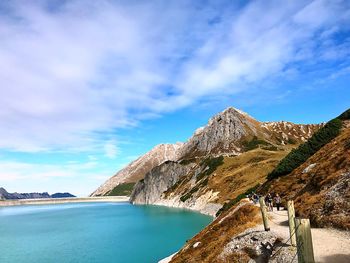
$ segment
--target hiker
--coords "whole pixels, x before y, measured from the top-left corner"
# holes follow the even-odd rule
[[[275,205],[276,203],[277,211],[279,211],[281,204],[281,198],[277,193],[274,199]]]
[[[265,203],[269,211],[273,211],[273,201],[272,197],[270,193],[268,193],[265,197]]]
[[[257,204],[259,200],[259,196],[255,193],[254,193],[252,198],[255,205],[256,204]]]

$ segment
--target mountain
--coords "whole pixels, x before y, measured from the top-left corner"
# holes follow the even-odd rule
[[[259,122],[247,114],[237,109],[230,107],[210,119],[207,125],[196,130],[194,134],[186,143],[168,144],[162,144],[157,146],[147,153],[125,167],[99,187],[91,196],[116,195],[129,195],[136,182],[144,178],[147,173],[157,166],[167,161],[184,161],[193,159],[199,159],[208,156],[236,156],[249,150],[256,148],[268,150],[273,150],[277,147],[280,149],[289,148],[284,145],[296,145],[304,141],[312,135],[314,131],[318,129],[321,125],[301,125],[283,121],[279,122]]]
[[[0,187],[0,200],[5,200],[10,199],[8,200],[15,199],[30,199],[47,198],[51,198],[70,197],[74,197],[76,196],[69,194],[71,193],[58,193],[51,195],[50,196],[47,192],[39,193],[16,193],[18,192],[12,193],[8,193],[4,188]]]
[[[182,146],[181,142],[176,144],[162,144],[158,145],[148,152],[134,161],[129,164],[124,168],[118,172],[112,177],[103,184],[95,191],[90,195],[92,196],[117,195],[130,195],[132,188],[136,182],[142,179],[146,173],[148,173],[150,170],[164,162],[170,160],[178,160],[178,149]]]
[[[135,185],[130,199],[133,204],[154,204],[188,208],[200,211],[214,216],[221,207],[252,187],[259,183],[263,183],[268,172],[272,171],[281,159],[292,149],[308,139],[308,138],[323,125],[311,125],[295,124],[288,122],[260,122],[240,110],[231,107],[211,118],[206,126],[198,129],[190,139],[178,148],[178,160],[164,162],[147,173],[144,178]]]
[[[67,192],[63,192],[65,193],[56,193],[51,195],[51,198],[66,198],[77,197]]]

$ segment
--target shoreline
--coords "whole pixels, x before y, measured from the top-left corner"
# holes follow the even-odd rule
[[[184,210],[187,211],[194,213],[197,213],[206,216],[211,217],[213,220],[214,221],[216,217],[216,216],[209,213],[207,213],[202,210],[197,209],[184,206],[180,206],[170,205],[156,203],[154,204],[144,204],[134,203],[130,202],[131,205],[140,206],[147,206],[164,207],[178,209]]]
[[[85,197],[79,198],[81,197],[59,198],[53,198],[31,199],[24,199],[10,200],[6,200],[0,201],[0,207],[14,206],[27,205],[39,205],[54,204],[75,203],[101,202],[129,202],[129,197],[127,196],[109,196],[107,197]]]

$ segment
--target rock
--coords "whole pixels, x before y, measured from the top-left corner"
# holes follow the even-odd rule
[[[257,236],[253,236],[251,239],[254,241],[258,241],[259,240]]]
[[[197,248],[201,243],[202,242],[196,242],[193,246],[193,248]]]
[[[231,241],[225,246],[219,258],[226,258],[226,256],[233,252],[238,253],[236,252],[246,253],[246,251],[250,251],[249,256],[250,254],[251,260],[248,262],[273,262],[277,263],[284,262],[291,262],[293,258],[294,254],[292,250],[290,250],[289,246],[284,245],[284,246],[277,245],[280,239],[277,234],[273,231],[265,232],[267,231],[260,231],[261,227],[257,228],[252,228],[248,229],[236,236],[232,237]],[[275,255],[275,256],[271,257],[271,255]],[[278,251],[276,255],[275,254]]]
[[[303,174],[307,173],[311,170],[316,166],[316,163],[312,163],[314,164],[311,164],[302,171]]]

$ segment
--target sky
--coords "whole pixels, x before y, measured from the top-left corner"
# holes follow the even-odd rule
[[[3,0],[0,4],[0,185],[10,192],[70,192],[79,196],[86,196],[117,171],[159,143],[173,143],[187,140],[196,128],[205,125],[210,117],[230,106],[243,110],[260,121],[275,121],[284,120],[299,123],[317,123],[327,121],[350,107],[350,1],[271,1],[191,0],[157,1],[99,0],[46,0]]]

